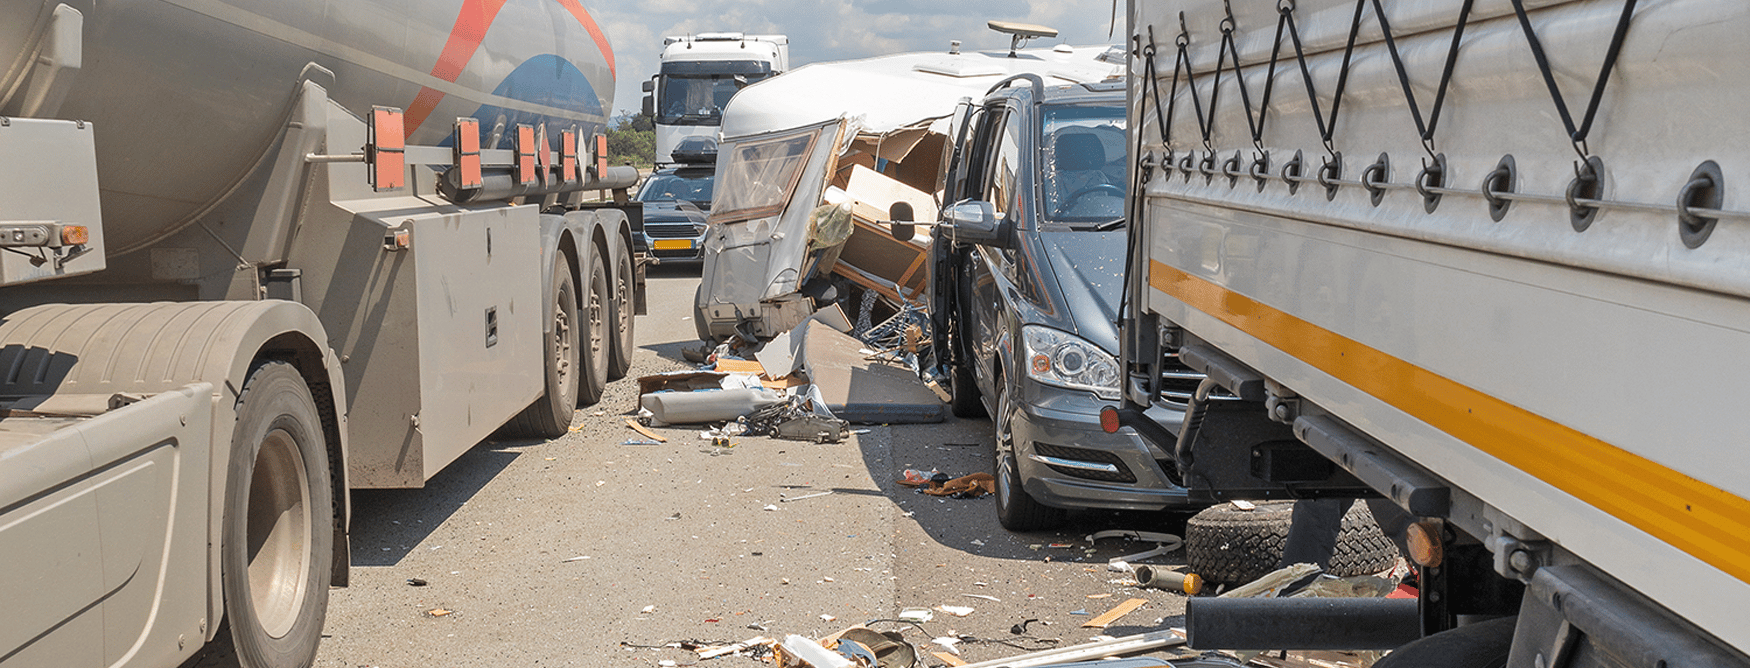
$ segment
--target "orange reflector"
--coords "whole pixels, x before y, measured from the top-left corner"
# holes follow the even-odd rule
[[[366,159],[369,164],[368,175],[370,185],[377,191],[397,189],[405,186],[405,136],[402,110],[385,107],[374,107],[371,112],[367,138]]]
[[[537,167],[535,153],[535,132],[533,126],[520,123],[517,127],[516,158],[516,176],[518,184],[527,186],[536,184],[538,179],[536,172]]]
[[[553,157],[545,123],[537,125],[536,146],[536,153],[540,180],[545,183],[553,181]]]
[[[83,245],[89,242],[89,230],[86,226],[78,225],[63,225],[60,232],[61,243],[68,246]]]
[[[454,163],[457,173],[459,187],[465,189],[477,189],[483,187],[483,181],[480,151],[479,121],[472,118],[457,118],[452,144]]]
[[[404,229],[392,229],[385,232],[384,248],[389,251],[402,251],[408,249],[411,244],[411,237],[410,230]]]
[[[1406,531],[1406,541],[1409,553],[1406,557],[1411,561],[1421,566],[1432,568],[1439,567],[1443,562],[1442,523],[1437,520],[1425,520],[1412,524]]]
[[[1110,434],[1117,433],[1121,426],[1118,412],[1116,408],[1111,406],[1104,406],[1099,413],[1099,420],[1102,430]],[[1196,593],[1188,591],[1187,593]]]
[[[1031,368],[1036,373],[1045,373],[1050,371],[1051,367],[1050,357],[1039,353],[1031,358]]]
[[[607,153],[607,139],[605,135],[599,134],[595,136],[595,153],[596,173],[598,178],[603,176],[608,168]]]
[[[568,183],[575,183],[581,181],[581,176],[579,172],[578,147],[578,134],[575,128],[561,131],[561,180]]]

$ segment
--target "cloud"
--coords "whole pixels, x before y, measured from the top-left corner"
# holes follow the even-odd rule
[[[807,0],[648,0],[637,3],[600,3],[590,9],[607,32],[614,48],[618,66],[614,113],[637,112],[642,95],[640,84],[656,73],[664,35],[720,31],[789,35],[792,67],[814,62],[849,60],[902,52],[947,50],[950,40],[960,40],[965,50],[1006,50],[1008,37],[987,29],[987,20],[1007,20],[1046,25],[1059,30],[1059,38],[1037,40],[1029,46],[1048,46],[1060,43],[1088,45],[1122,41],[1122,25],[1110,40],[1107,35],[1111,12],[1110,0],[1082,3],[1041,0],[1018,2],[1011,0],[857,0],[829,3]]]

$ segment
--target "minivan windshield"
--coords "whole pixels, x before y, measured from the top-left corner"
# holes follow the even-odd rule
[[[1056,222],[1101,224],[1120,219],[1124,214],[1124,199],[1126,194],[1125,143],[1125,112],[1121,100],[1103,105],[1086,104],[1047,106],[1042,117],[1042,150],[1043,219]]]

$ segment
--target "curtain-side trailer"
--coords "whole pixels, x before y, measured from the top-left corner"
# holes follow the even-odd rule
[[[1420,576],[1420,639],[1391,653],[1379,666],[1746,666],[1750,634],[1742,609],[1750,594],[1750,423],[1740,418],[1750,354],[1750,205],[1735,183],[1750,173],[1746,34],[1750,12],[1742,3],[1711,0],[1318,0],[1243,2],[1133,0],[1129,3],[1132,202],[1123,420],[1157,400],[1163,358],[1174,355],[1210,375],[1199,397],[1221,387],[1244,401],[1196,402],[1181,432],[1152,434],[1179,455],[1183,478],[1210,498],[1385,498],[1413,520],[1405,534]],[[1191,643],[1264,646],[1353,618],[1312,614],[1274,627],[1279,638],[1215,639],[1229,608],[1192,602]]]

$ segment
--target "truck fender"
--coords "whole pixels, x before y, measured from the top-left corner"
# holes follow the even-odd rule
[[[333,586],[346,586],[350,559],[346,536],[350,510],[347,479],[346,415],[344,378],[319,318],[302,304],[284,300],[177,303],[45,305],[22,310],[0,319],[0,336],[14,371],[0,378],[0,395],[36,397],[69,405],[129,401],[196,383],[210,383],[213,388],[209,478],[208,537],[208,641],[214,637],[224,606],[218,565],[227,470],[240,390],[255,362],[269,358],[292,363],[308,383],[323,419],[329,452],[335,508]]]

